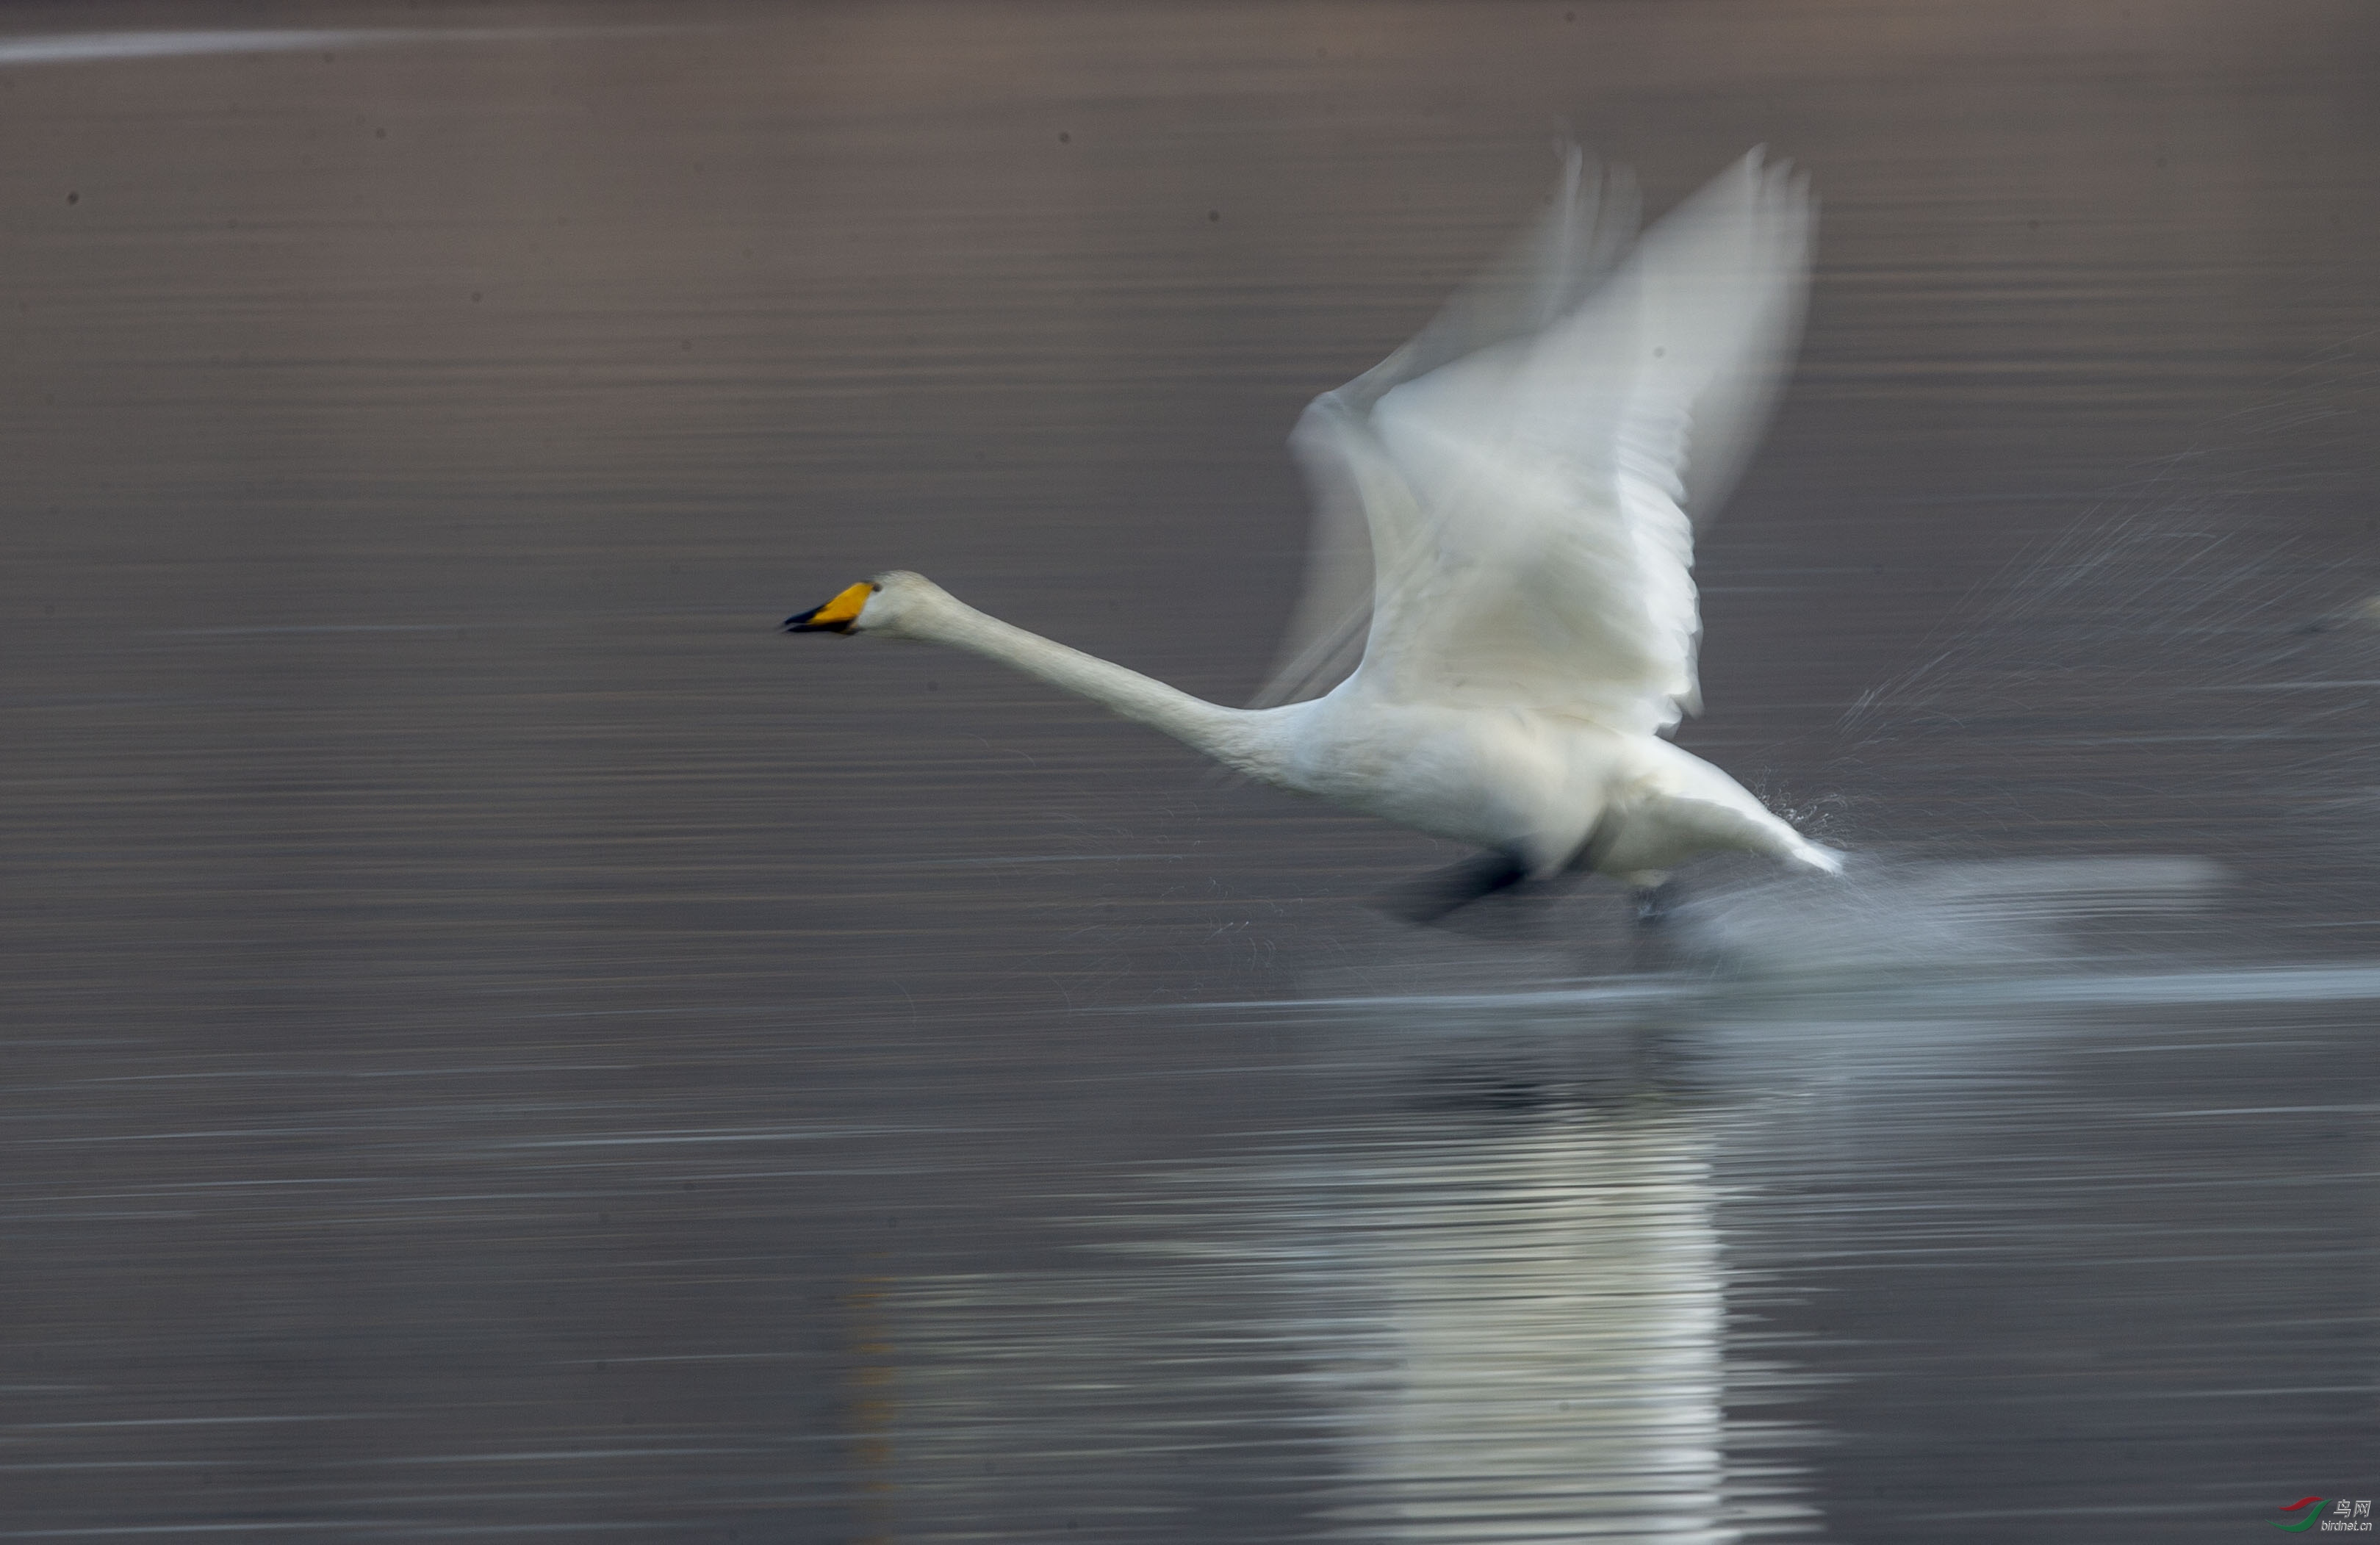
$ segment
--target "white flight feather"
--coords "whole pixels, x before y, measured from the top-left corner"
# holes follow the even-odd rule
[[[1758,432],[1798,330],[1813,225],[1813,207],[1801,183],[1753,153],[1673,211],[1613,268],[1614,227],[1633,213],[1633,198],[1585,179],[1575,156],[1526,256],[1566,272],[1500,274],[1491,282],[1524,297],[1499,316],[1472,290],[1407,349],[1308,408],[1292,441],[1317,490],[1318,529],[1307,597],[1262,705],[1318,696],[1355,666],[1355,637],[1369,690],[1400,699],[1518,703],[1637,733],[1664,729],[1698,706],[1694,659],[1700,624],[1691,576],[1694,525],[1716,513]],[[1512,315],[1536,323],[1506,337]],[[1544,296],[1568,308],[1543,315]]]

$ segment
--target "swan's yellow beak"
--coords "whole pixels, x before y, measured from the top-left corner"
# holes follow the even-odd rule
[[[823,631],[848,634],[876,586],[868,581],[850,585],[825,604],[787,619],[783,628],[786,633],[798,633]]]

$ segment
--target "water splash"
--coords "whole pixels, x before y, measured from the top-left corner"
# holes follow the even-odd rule
[[[1690,952],[1736,989],[1764,984],[1809,989],[1893,988],[1937,985],[1950,979],[2001,978],[2084,964],[2089,956],[2082,930],[2093,921],[2197,907],[2216,893],[2225,879],[2221,866],[2195,858],[2090,858],[1969,863],[1898,863],[1873,859],[1854,866],[1840,883],[1813,883],[1797,876],[1750,885],[1684,904],[1676,920]]]

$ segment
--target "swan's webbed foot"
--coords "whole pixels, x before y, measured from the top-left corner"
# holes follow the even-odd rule
[[[1672,883],[1665,880],[1650,885],[1641,885],[1633,887],[1633,894],[1636,924],[1643,927],[1658,926],[1669,921],[1674,911],[1676,903],[1676,887]]]
[[[1446,869],[1437,871],[1394,888],[1381,898],[1381,909],[1405,921],[1420,924],[1432,923],[1486,896],[1512,888],[1528,876],[1529,868],[1511,853],[1491,850]]]

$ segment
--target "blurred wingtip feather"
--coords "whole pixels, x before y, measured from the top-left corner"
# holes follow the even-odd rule
[[[1423,696],[1485,693],[1637,730],[1665,728],[1699,706],[1694,663],[1700,623],[1691,573],[1694,529],[1722,504],[1759,437],[1799,332],[1815,212],[1803,178],[1757,148],[1680,205],[1632,247],[1637,202],[1629,178],[1597,170],[1571,145],[1546,213],[1520,241],[1384,362],[1309,406],[1291,441],[1313,488],[1317,513],[1305,590],[1261,706],[1320,695],[1361,666],[1382,691]]]

